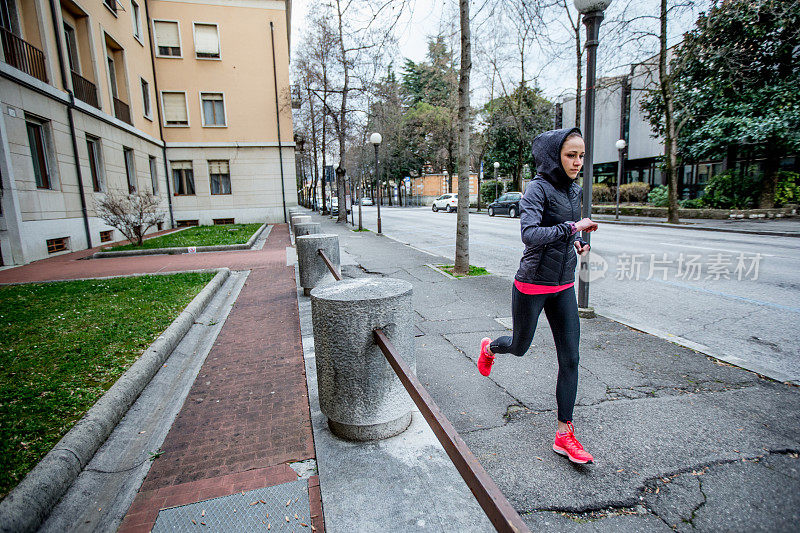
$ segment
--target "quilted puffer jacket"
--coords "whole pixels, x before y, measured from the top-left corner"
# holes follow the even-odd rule
[[[574,282],[577,256],[573,243],[576,239],[582,242],[577,233],[572,234],[570,223],[580,221],[582,190],[566,173],[561,165],[560,154],[561,148],[568,135],[574,131],[581,133],[576,127],[543,132],[531,143],[538,173],[527,186],[520,202],[520,214],[521,234],[525,249],[515,278],[521,282],[543,285],[561,285]]]

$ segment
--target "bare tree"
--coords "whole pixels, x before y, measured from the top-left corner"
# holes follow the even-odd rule
[[[580,128],[582,104],[581,96],[582,94],[582,68],[583,46],[581,42],[581,32],[582,15],[578,12],[573,15],[566,0],[559,0],[559,5],[562,6],[567,15],[570,30],[574,36],[574,40],[576,60],[576,96],[575,127]]]
[[[116,228],[134,245],[141,246],[145,235],[149,229],[163,222],[165,215],[159,204],[159,197],[149,192],[143,192],[127,194],[108,192],[105,197],[97,202],[96,208],[97,216],[109,225]]]

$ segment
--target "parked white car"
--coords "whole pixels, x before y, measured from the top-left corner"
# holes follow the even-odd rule
[[[454,212],[457,208],[457,203],[458,199],[457,194],[453,193],[446,193],[435,199],[432,205],[432,211],[436,212],[440,209],[446,210],[448,212]]]
[[[365,197],[361,198],[361,205],[364,206],[370,206],[374,205],[372,198],[368,197]]]

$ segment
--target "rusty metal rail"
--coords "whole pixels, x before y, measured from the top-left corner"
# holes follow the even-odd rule
[[[342,279],[340,275],[335,268],[329,259],[325,254],[322,249],[318,249],[318,253],[321,257],[333,276],[336,281],[340,281]]]
[[[503,533],[530,533],[529,529],[473,454],[450,422],[443,414],[385,334],[382,329],[375,329],[372,334],[376,343],[426,420],[456,468],[497,531]],[[336,280],[342,280],[333,265],[321,248],[318,252]]]
[[[428,423],[469,488],[498,532],[510,532],[519,533],[530,531],[519,515],[472,453],[450,422],[440,411],[438,407],[381,329],[373,330],[375,342],[380,348],[400,380]]]

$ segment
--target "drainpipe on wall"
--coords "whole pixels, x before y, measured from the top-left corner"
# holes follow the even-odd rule
[[[279,155],[282,197],[283,203],[284,223],[287,223],[287,218],[285,190],[282,151],[280,124],[280,112],[278,94],[275,48],[274,39],[274,25],[272,21],[270,21],[273,67],[273,71],[275,94],[277,128]]]
[[[77,139],[74,123],[73,110],[75,107],[73,91],[69,87],[61,43],[61,36],[64,32],[59,30],[56,8],[54,0],[49,0],[55,36],[55,40],[59,66],[62,83],[69,96],[67,108],[68,121],[69,125],[77,178],[79,189],[79,195],[87,242],[87,249],[93,248],[88,218],[87,207],[82,176],[78,154]]]
[[[149,2],[145,0],[144,4],[150,45],[150,54],[153,74],[154,90],[156,96],[155,105],[157,112],[160,138],[162,142],[162,156],[164,165],[166,188],[170,218],[170,227],[174,229],[175,225],[172,201],[172,193],[170,187],[170,180],[166,149],[166,143],[163,134],[163,125],[155,64],[155,51],[153,47],[153,40],[151,20],[149,16]]]

